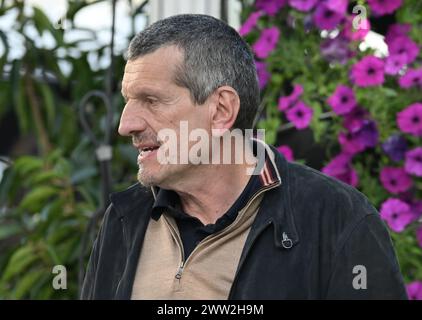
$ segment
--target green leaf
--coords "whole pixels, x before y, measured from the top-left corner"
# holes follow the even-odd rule
[[[21,208],[35,212],[39,211],[44,206],[47,199],[54,195],[57,195],[59,190],[57,188],[49,186],[39,186],[28,193],[23,199],[20,205]]]
[[[38,259],[37,255],[35,253],[35,248],[29,244],[22,247],[15,251],[9,261],[2,277],[3,281],[7,281],[16,275],[22,272]]]
[[[14,291],[14,298],[17,299],[21,299],[31,290],[33,286],[47,271],[42,269],[40,270],[32,270],[24,275],[17,283],[16,287]]]
[[[46,111],[47,122],[47,126],[51,132],[54,124],[55,114],[55,107],[54,98],[51,89],[45,84],[40,84],[40,87],[44,102],[43,105]]]
[[[22,227],[19,224],[15,223],[11,223],[9,224],[4,224],[0,225],[0,241],[8,238],[15,235],[20,233],[22,231]]]
[[[19,175],[23,176],[27,176],[31,174],[32,172],[37,171],[42,169],[43,165],[43,160],[37,157],[31,156],[23,156],[15,160],[15,162],[13,168],[17,171]]]

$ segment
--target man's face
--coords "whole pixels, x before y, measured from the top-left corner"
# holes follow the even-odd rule
[[[138,180],[146,186],[156,185],[163,186],[170,186],[177,181],[192,169],[192,165],[170,164],[160,164],[157,158],[157,149],[163,142],[158,140],[158,132],[163,129],[170,129],[175,131],[179,143],[180,121],[187,121],[190,130],[197,128],[202,128],[210,132],[210,117],[207,105],[196,106],[191,100],[189,90],[176,85],[173,80],[176,67],[180,65],[183,60],[183,55],[174,45],[160,49],[131,61],[127,62],[122,83],[122,93],[126,101],[125,106],[120,119],[119,134],[125,136],[132,136],[133,144],[139,151],[138,162],[139,167]]]

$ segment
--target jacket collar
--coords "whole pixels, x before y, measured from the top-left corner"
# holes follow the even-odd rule
[[[260,176],[264,185],[268,188],[262,201],[260,211],[254,223],[254,228],[258,229],[269,224],[274,224],[274,239],[276,246],[288,249],[294,246],[299,240],[294,220],[291,204],[291,187],[290,166],[286,159],[275,148],[255,139],[253,143],[259,143],[265,148],[266,154],[263,165],[258,162],[257,168],[261,168]],[[149,190],[137,183],[124,191],[112,194],[110,198],[119,218],[132,216],[133,215],[139,216],[141,210],[149,218],[151,213],[151,209],[157,194],[157,188],[153,187]],[[142,210],[142,208],[150,208],[147,210]]]

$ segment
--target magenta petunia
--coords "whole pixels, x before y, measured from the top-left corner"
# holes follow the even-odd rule
[[[405,54],[398,54],[394,55],[391,55],[387,57],[385,63],[385,67],[384,69],[386,74],[393,75],[397,75],[403,68],[406,64],[407,62],[407,58]]]
[[[416,231],[416,236],[419,246],[422,247],[422,226],[420,226]]]
[[[412,222],[414,218],[414,216],[411,211],[409,204],[399,199],[394,198],[390,198],[386,200],[386,201],[382,203],[380,211],[381,218],[385,220],[388,224],[391,229],[396,232],[400,232],[404,230],[406,226]]]
[[[359,61],[353,65],[351,72],[351,78],[354,83],[358,86],[362,87],[366,87],[380,85],[384,83],[384,61],[381,59],[371,55],[363,58]]]
[[[397,123],[399,128],[402,132],[411,134],[417,136],[422,136],[422,103],[415,103],[410,105],[403,110],[397,114]]]
[[[256,25],[259,19],[262,15],[262,12],[260,11],[256,11],[258,12],[253,12],[247,19],[240,28],[239,30],[239,34],[242,36],[244,36],[252,31],[252,30]]]
[[[288,146],[286,145],[282,145],[278,147],[277,146],[277,150],[282,154],[283,154],[286,159],[286,160],[290,161],[294,161],[294,157],[292,149]]]
[[[422,281],[414,281],[406,285],[407,294],[410,301],[411,300],[422,300]]]
[[[420,177],[422,177],[422,147],[418,147],[413,149],[406,152],[405,157],[405,163],[404,167],[407,173]]]
[[[349,154],[341,153],[335,157],[324,167],[320,170],[325,174],[335,178],[343,182],[356,187],[358,184],[358,176],[356,170],[352,167],[351,162],[351,155]]]
[[[336,89],[332,95],[328,98],[327,102],[332,108],[334,112],[338,115],[343,115],[349,113],[356,105],[356,101],[355,96],[353,91],[350,87],[343,85],[338,85]]]
[[[271,51],[273,51],[275,48],[279,39],[280,33],[279,29],[276,27],[272,27],[263,30],[258,40],[253,44],[252,48],[256,56],[262,59],[263,59],[267,58]]]
[[[352,133],[348,132],[340,132],[338,136],[338,141],[341,147],[342,151],[343,152],[347,154],[353,155],[362,152],[366,148],[365,146],[357,136]]]
[[[331,10],[341,14],[345,14],[347,9],[348,3],[349,0],[320,0],[320,3],[324,5]]]
[[[395,11],[402,5],[402,0],[367,0],[368,4],[370,7],[375,16],[380,16],[393,13]]]
[[[279,98],[278,105],[278,109],[281,111],[285,111],[290,108],[296,103],[303,92],[303,86],[299,84],[295,84],[293,88],[293,90],[291,94],[287,96],[283,96]]]
[[[277,14],[280,9],[286,5],[288,0],[257,0],[255,4],[255,6],[257,9],[265,11],[268,15],[273,16]]]
[[[404,55],[406,59],[406,64],[412,63],[417,57],[419,55],[420,49],[417,43],[415,42],[407,36],[398,36],[391,39],[388,44],[389,55]]]
[[[313,9],[313,8],[318,1],[319,0],[289,0],[289,2],[290,6],[298,10],[303,12],[307,12]]]
[[[395,23],[397,24],[392,24],[388,29],[385,38],[385,42],[388,44],[395,38],[403,36],[407,36],[411,29],[411,24],[403,24]]]
[[[300,130],[308,127],[312,119],[313,113],[313,109],[312,109],[303,102],[302,101],[298,101],[294,106],[286,111],[286,118],[291,122],[292,122],[296,129]]]
[[[399,83],[400,87],[407,89],[416,86],[418,86],[422,88],[422,67],[421,67],[417,69],[408,69],[408,70],[401,78],[400,76]]]
[[[389,167],[384,167],[381,171],[380,175],[380,179],[382,184],[385,189],[391,193],[399,193],[407,191],[411,187],[413,183],[412,179],[406,172],[403,168]]]
[[[356,41],[363,40],[369,32],[370,30],[370,23],[368,19],[361,19],[359,22],[358,28],[355,28],[353,22],[356,17],[357,16],[349,16],[346,21],[342,30],[341,35],[342,36],[350,41]]]
[[[260,89],[263,89],[266,85],[271,76],[269,72],[267,70],[265,62],[257,61],[255,61],[257,72],[259,84]]]
[[[376,146],[378,142],[379,135],[376,122],[372,120],[367,119],[363,119],[362,125],[358,130],[352,131],[353,134],[360,143],[367,148],[371,148]]]
[[[344,116],[343,127],[347,129],[347,130],[351,132],[355,132],[360,129],[363,125],[365,120],[369,117],[369,112],[361,107],[357,106],[356,107],[352,109],[349,113]]]
[[[315,11],[313,18],[315,24],[319,29],[326,30],[332,30],[338,26],[344,17],[345,16],[344,14],[329,8],[323,1],[322,3],[318,5],[316,10]]]

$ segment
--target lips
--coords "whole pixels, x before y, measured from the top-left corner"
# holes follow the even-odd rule
[[[157,145],[145,145],[141,146],[137,146],[137,148],[139,151],[138,161],[141,161],[146,159],[155,154],[156,154],[157,150],[160,147]]]

